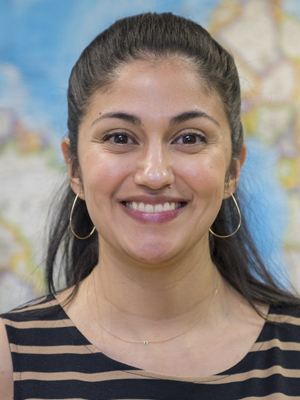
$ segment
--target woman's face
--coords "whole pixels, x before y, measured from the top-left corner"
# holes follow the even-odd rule
[[[79,128],[78,153],[80,168],[77,175],[71,176],[71,184],[75,193],[81,193],[80,197],[85,200],[92,220],[99,234],[101,253],[113,252],[114,256],[127,257],[144,262],[157,263],[184,257],[189,251],[208,252],[208,230],[217,216],[223,199],[227,198],[235,189],[242,161],[236,162],[236,176],[231,179],[228,174],[231,157],[231,143],[229,126],[219,98],[206,93],[194,71],[177,60],[152,63],[144,61],[135,61],[123,67],[114,83],[105,91],[100,91],[95,95]],[[68,143],[66,139],[62,146],[66,158]]]

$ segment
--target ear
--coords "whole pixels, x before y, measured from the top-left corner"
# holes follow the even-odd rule
[[[231,169],[229,178],[227,182],[225,182],[224,193],[223,199],[230,197],[230,195],[234,193],[238,185],[242,168],[243,165],[246,158],[247,151],[247,147],[244,141],[242,148],[240,156],[238,160],[234,160]]]
[[[74,169],[74,165],[69,156],[70,140],[69,138],[64,138],[62,141],[61,145],[61,149],[63,154],[64,160],[67,166],[69,174],[68,173],[69,177],[70,184],[75,194],[79,194],[79,197],[84,200],[85,200],[83,188],[82,183],[80,177],[78,173],[78,168]]]

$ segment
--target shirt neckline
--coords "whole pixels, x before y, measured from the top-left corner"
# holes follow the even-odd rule
[[[273,307],[270,305],[267,316],[262,328],[257,338],[249,350],[241,360],[226,370],[216,374],[212,375],[197,377],[179,376],[163,374],[142,369],[132,365],[123,363],[108,356],[102,352],[93,344],[85,336],[78,328],[66,312],[63,307],[57,299],[54,294],[50,294],[50,302],[54,306],[59,306],[61,312],[65,319],[70,322],[65,326],[72,329],[73,327],[72,334],[76,339],[84,340],[86,342],[85,347],[87,347],[89,351],[95,354],[99,354],[110,362],[118,365],[118,370],[131,374],[142,376],[146,378],[169,380],[198,383],[211,383],[220,381],[225,384],[224,380],[228,380],[232,374],[238,373],[238,370],[243,370],[243,366],[247,363],[250,354],[259,351],[265,341],[260,340],[264,335],[268,321],[268,317],[273,311]],[[259,342],[259,348],[257,348]]]

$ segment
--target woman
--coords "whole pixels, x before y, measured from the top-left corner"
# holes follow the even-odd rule
[[[238,76],[232,56],[210,37],[202,27],[186,19],[169,14],[149,14],[121,19],[96,38],[84,51],[72,71],[68,92],[69,110],[69,136],[62,141],[62,151],[69,170],[69,186],[56,214],[56,221],[51,232],[47,263],[47,279],[51,295],[33,304],[2,316],[0,390],[4,399],[48,399],[205,399],[282,398],[300,395],[298,352],[299,300],[293,295],[277,287],[261,262],[239,209],[237,187],[246,152],[240,118],[240,92]],[[67,289],[56,294],[54,282],[56,258],[64,271]],[[57,256],[59,248],[63,248],[63,257]]]

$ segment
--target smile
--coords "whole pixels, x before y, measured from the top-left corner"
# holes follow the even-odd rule
[[[178,209],[184,206],[187,203],[181,202],[166,202],[163,204],[158,204],[154,205],[150,204],[146,204],[142,202],[123,202],[124,205],[129,209],[135,210],[146,213],[159,213]]]

